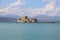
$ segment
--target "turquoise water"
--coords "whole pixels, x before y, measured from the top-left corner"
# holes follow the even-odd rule
[[[8,23],[0,22],[0,40],[60,40],[60,23]]]

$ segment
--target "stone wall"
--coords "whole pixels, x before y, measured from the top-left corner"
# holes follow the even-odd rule
[[[38,19],[33,18],[29,19],[27,16],[23,16],[19,19],[17,19],[17,22],[28,22],[26,23],[33,22],[33,23],[38,21],[36,20]]]

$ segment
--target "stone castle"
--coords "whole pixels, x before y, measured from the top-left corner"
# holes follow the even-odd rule
[[[33,23],[37,22],[37,19],[35,18],[28,18],[27,16],[23,16],[19,19],[17,19],[17,22],[21,23],[23,22],[30,23],[28,22],[33,22]]]

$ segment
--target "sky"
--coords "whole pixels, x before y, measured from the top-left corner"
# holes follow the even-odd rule
[[[31,16],[37,16],[41,15],[52,16],[60,16],[60,0],[0,0],[0,15],[6,16],[9,15],[13,15],[24,16],[22,15]]]

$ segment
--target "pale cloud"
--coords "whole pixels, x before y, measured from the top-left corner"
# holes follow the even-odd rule
[[[20,0],[16,0],[15,2],[9,4],[7,7],[0,9],[0,14],[2,11],[2,13],[11,11],[12,12],[11,10],[15,9],[16,7],[17,9],[18,5],[20,7],[25,4],[25,2]],[[14,8],[14,7],[15,7],[15,8]]]
[[[60,10],[60,7],[56,7],[55,4],[56,0],[51,0],[49,3],[42,8],[37,8],[37,11],[35,8],[32,12],[32,17],[34,14],[34,16],[38,15],[42,15],[53,16],[60,16],[59,14]]]
[[[38,8],[32,9],[30,7],[29,12],[30,14],[28,15],[33,16],[43,15],[52,16],[60,16],[59,12],[60,14],[60,7],[56,7],[55,2],[57,1],[55,0],[51,0],[48,4],[41,8]]]
[[[41,0],[42,2],[46,2],[50,0]]]
[[[19,6],[21,6],[25,4],[26,3],[20,0],[15,0],[17,1],[10,4],[9,5],[7,8],[11,8],[14,7],[12,8]]]
[[[28,13],[32,13],[29,15],[33,16],[42,15],[52,16],[55,16],[56,13],[55,12],[56,9],[54,8],[56,8],[55,5],[54,5],[56,0],[51,0],[48,4],[41,8],[30,9],[30,12]]]
[[[43,7],[41,8],[33,8],[35,9],[29,8],[24,9],[26,8],[17,8],[18,7],[20,7],[26,3],[20,0],[16,0],[16,2],[14,2],[8,5],[6,8],[0,9],[0,14],[1,12],[9,14],[10,13],[21,16],[25,15],[30,16],[36,16],[41,15],[54,16],[60,16],[59,11],[60,13],[60,7],[56,7],[55,2],[57,1],[55,0],[50,0],[50,2]],[[46,1],[48,0],[44,0],[42,1]],[[17,9],[13,8],[16,7]],[[21,6],[19,6],[19,5],[20,5]]]

